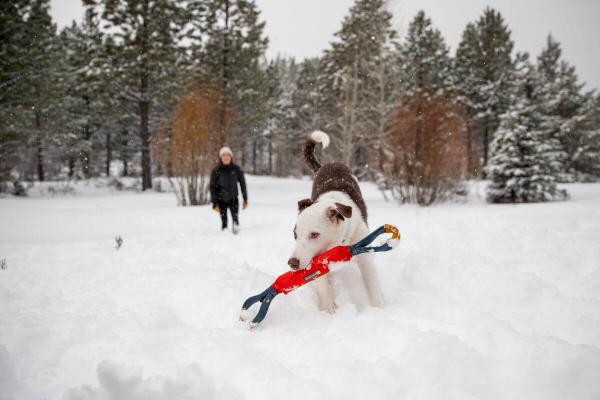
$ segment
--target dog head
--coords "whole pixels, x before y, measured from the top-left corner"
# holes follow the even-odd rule
[[[298,207],[299,213],[296,224],[294,228],[294,235],[296,243],[293,253],[288,262],[288,264],[292,270],[303,269],[307,268],[313,258],[317,255],[334,246],[339,245],[344,231],[344,225],[347,219],[351,218],[352,214],[352,207],[347,205],[328,200],[314,202],[309,199],[305,199],[298,202]]]

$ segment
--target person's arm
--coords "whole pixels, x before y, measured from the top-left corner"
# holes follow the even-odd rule
[[[215,167],[212,172],[211,174],[209,186],[210,190],[212,204],[214,210],[218,207],[217,203],[218,183],[218,178],[217,173],[218,167]]]
[[[244,202],[244,207],[242,208],[246,208],[248,199],[247,191],[244,173],[242,169],[238,166],[238,179],[241,189]]]

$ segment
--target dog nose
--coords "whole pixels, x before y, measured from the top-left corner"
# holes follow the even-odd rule
[[[300,263],[298,259],[296,258],[290,258],[288,261],[288,265],[289,265],[291,269],[296,270],[299,268]]]

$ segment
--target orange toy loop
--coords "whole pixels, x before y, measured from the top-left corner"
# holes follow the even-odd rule
[[[391,233],[392,235],[392,239],[400,239],[400,234],[398,230],[395,226],[389,224],[385,224],[384,227],[386,233]]]

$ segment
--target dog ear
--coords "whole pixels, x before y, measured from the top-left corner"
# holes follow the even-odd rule
[[[335,203],[335,207],[331,207],[327,208],[327,215],[330,220],[335,223],[342,221],[352,216],[352,207],[339,203]]]
[[[298,211],[299,213],[305,209],[313,204],[313,201],[310,199],[305,199],[298,201]]]
[[[335,204],[336,208],[343,217],[347,218],[351,218],[352,216],[352,208],[353,207],[336,202]]]

